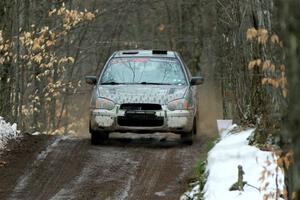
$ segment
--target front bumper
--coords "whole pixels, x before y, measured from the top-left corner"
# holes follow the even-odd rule
[[[121,132],[128,132],[126,131],[135,132],[170,132],[179,133],[188,132],[192,131],[193,127],[194,111],[192,110],[180,110],[172,111],[168,110],[166,106],[162,106],[162,110],[158,111],[152,111],[155,116],[154,118],[159,120],[162,122],[158,125],[154,123],[149,123],[152,124],[148,126],[146,125],[138,125],[139,123],[138,121],[136,126],[134,123],[128,123],[128,126],[123,120],[121,124],[120,119],[125,119],[127,116],[125,110],[120,110],[118,105],[112,110],[92,109],[90,112],[90,121],[91,129],[95,131],[103,131],[112,132],[116,131]],[[136,120],[142,120],[137,118]]]

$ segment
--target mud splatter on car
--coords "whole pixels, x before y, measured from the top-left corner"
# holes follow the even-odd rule
[[[196,134],[196,119],[197,115],[196,94],[196,90],[195,86],[203,83],[203,77],[192,77],[188,69],[177,52],[171,51],[143,50],[130,50],[128,51],[120,51],[113,53],[106,63],[99,77],[93,76],[86,76],[86,83],[94,85],[90,107],[90,131],[92,144],[97,144],[102,141],[108,139],[110,132],[157,132],[171,132],[180,134],[184,143],[192,144],[194,134]]]

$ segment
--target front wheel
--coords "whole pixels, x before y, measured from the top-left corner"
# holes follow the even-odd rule
[[[105,132],[96,131],[91,128],[91,123],[89,123],[89,131],[91,135],[91,143],[92,145],[96,145],[100,144],[105,141],[108,140],[109,136],[109,133]]]
[[[100,144],[105,141],[108,140],[109,136],[109,133],[101,132],[91,132],[91,143],[92,145],[96,145]]]
[[[193,127],[192,131],[191,132],[183,133],[181,135],[181,139],[182,143],[189,145],[192,145],[193,143],[194,138],[197,133],[196,120],[194,120]]]
[[[181,136],[181,141],[182,143],[187,145],[191,145],[193,144],[193,140],[194,134],[193,132],[189,132],[187,133],[182,133]]]

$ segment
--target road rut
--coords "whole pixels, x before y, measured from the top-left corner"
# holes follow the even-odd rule
[[[177,136],[170,134],[163,135],[155,134],[156,135],[114,134],[109,141],[104,144],[97,146],[91,146],[89,138],[77,138],[70,136],[62,136],[48,139],[40,144],[35,137],[35,145],[41,145],[36,151],[30,152],[33,156],[25,158],[21,152],[18,157],[13,159],[17,160],[22,169],[18,169],[16,174],[10,173],[9,177],[5,175],[10,166],[9,159],[7,166],[0,168],[1,175],[0,186],[0,199],[17,200],[43,200],[47,199],[54,200],[68,200],[72,199],[77,200],[99,200],[156,199],[170,200],[179,199],[180,195],[186,190],[189,179],[193,176],[195,164],[200,155],[206,153],[202,146],[205,141],[205,137],[197,136],[194,145],[190,146],[182,145]],[[33,144],[28,143],[28,149]]]

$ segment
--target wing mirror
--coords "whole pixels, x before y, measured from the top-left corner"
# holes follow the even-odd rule
[[[198,77],[192,77],[191,82],[190,80],[190,84],[193,86],[196,85],[200,85],[204,83],[204,78],[200,76]]]
[[[86,76],[85,79],[87,84],[94,85],[98,84],[97,83],[97,77],[95,76]]]

